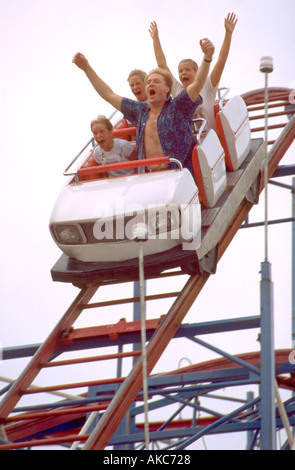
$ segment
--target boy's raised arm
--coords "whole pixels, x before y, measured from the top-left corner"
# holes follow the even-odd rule
[[[108,102],[115,108],[121,111],[122,97],[113,92],[113,90],[101,79],[90,65],[88,61],[84,55],[78,52],[73,58],[72,62],[76,64],[77,67],[84,71],[87,77],[94,88],[97,92],[104,100]]]
[[[204,57],[200,66],[198,69],[193,83],[190,84],[187,88],[187,92],[189,96],[192,101],[196,101],[197,98],[204,85],[207,78],[209,72],[210,66],[215,49],[212,43],[209,39],[206,38],[199,41],[203,52],[204,53]]]

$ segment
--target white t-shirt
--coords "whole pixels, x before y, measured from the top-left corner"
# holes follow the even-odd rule
[[[201,118],[206,119],[207,123],[205,129],[215,129],[215,121],[214,106],[216,98],[216,94],[218,89],[218,84],[213,88],[210,76],[206,80],[205,84],[200,93],[203,99],[203,104],[199,105],[194,115],[194,118]],[[173,84],[172,88],[171,93],[173,97],[177,96],[184,88],[173,76]]]
[[[128,161],[128,158],[134,150],[133,146],[126,140],[122,139],[118,139],[114,138],[113,141],[114,145],[111,151],[105,151],[98,146],[95,149],[93,155],[94,160],[100,165],[103,165]],[[128,174],[131,174],[132,170],[127,169],[125,170],[120,170],[107,172],[112,176],[120,176]]]

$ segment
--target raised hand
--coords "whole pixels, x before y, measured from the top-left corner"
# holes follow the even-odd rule
[[[225,18],[224,26],[225,26],[226,31],[232,34],[234,30],[238,20],[236,17],[237,16],[233,13],[228,13],[227,18]]]
[[[153,22],[151,22],[150,28],[149,30],[151,37],[153,40],[157,37],[158,37],[158,29],[157,24],[154,20]]]
[[[76,64],[79,68],[85,71],[89,65],[88,61],[84,55],[82,53],[78,52],[79,53],[76,53],[72,60],[72,62]]]
[[[212,59],[213,53],[214,55],[215,48],[213,44],[208,38],[205,38],[200,40],[200,45],[204,54],[207,59]]]

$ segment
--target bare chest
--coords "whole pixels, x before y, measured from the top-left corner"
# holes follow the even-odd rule
[[[144,136],[145,148],[145,152],[147,157],[156,157],[163,155],[163,151],[161,146],[159,134],[158,132],[157,121],[158,116],[151,113],[146,123]]]
[[[152,135],[157,134],[158,136],[157,122],[157,118],[159,117],[153,114],[150,114],[148,119],[146,123],[145,130],[145,135]]]
[[[158,130],[157,122],[158,116],[152,113],[150,113],[149,117],[146,123],[144,137],[144,142],[145,154],[146,158],[155,158],[164,156],[164,153],[161,144],[159,135]],[[158,170],[165,169],[167,165],[153,165],[147,168],[151,170]]]

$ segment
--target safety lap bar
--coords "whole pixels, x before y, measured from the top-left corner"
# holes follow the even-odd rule
[[[79,169],[77,173],[78,173],[78,177],[83,176],[87,176],[97,173],[97,174],[120,170],[133,169],[141,167],[159,165],[171,163],[176,163],[182,170],[182,165],[180,161],[174,158],[166,157],[161,157],[157,158],[153,158],[141,160],[135,160],[105,165],[100,165],[83,168]]]

